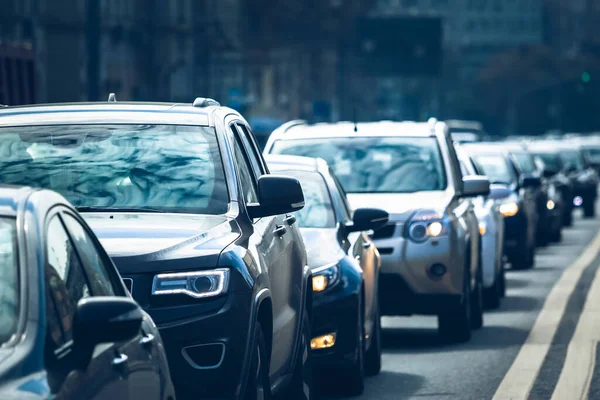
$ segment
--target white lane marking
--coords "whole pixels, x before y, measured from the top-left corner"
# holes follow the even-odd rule
[[[587,399],[590,385],[595,364],[596,344],[600,339],[600,308],[596,303],[600,297],[600,269],[596,271],[592,285],[589,291],[574,334],[569,344],[566,357],[559,380],[553,393],[552,400],[573,399]]]
[[[600,231],[578,258],[568,267],[564,271],[546,298],[544,305],[537,318],[526,340],[506,375],[494,395],[493,400],[508,400],[527,399],[544,360],[565,310],[569,297],[574,290],[578,281],[586,267],[596,258],[600,249]]]

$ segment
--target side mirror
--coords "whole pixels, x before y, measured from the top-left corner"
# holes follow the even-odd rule
[[[259,218],[269,216],[295,212],[301,210],[304,206],[304,197],[302,188],[300,183],[297,179],[289,177],[274,175],[263,175],[258,180],[258,204],[248,204],[247,207],[250,218]]]
[[[476,175],[472,176],[467,176],[463,178],[463,197],[470,197],[485,196],[489,194],[490,190],[490,182],[488,178],[484,176],[479,176]]]
[[[73,338],[76,349],[79,367],[84,370],[88,364],[96,345],[103,343],[118,342],[127,340],[139,334],[143,318],[143,312],[137,303],[128,297],[91,297],[80,301],[77,306],[73,322]]]
[[[352,232],[372,230],[376,230],[386,225],[389,219],[389,213],[383,210],[374,208],[359,208],[354,211],[353,217],[353,221],[346,226],[349,231]]]
[[[491,185],[490,186],[490,192],[488,196],[489,199],[496,200],[504,199],[510,196],[511,192],[511,190],[507,187],[509,186],[498,184],[493,184]]]
[[[543,176],[546,178],[551,178],[558,174],[559,171],[558,171],[551,169],[545,168],[543,171]]]
[[[541,186],[541,180],[539,177],[528,175],[529,176],[524,176],[521,180],[521,187],[526,188],[537,188]]]

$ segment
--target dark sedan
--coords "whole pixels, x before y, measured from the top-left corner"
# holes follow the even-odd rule
[[[0,399],[80,399],[109,400],[133,397],[148,400],[174,400],[174,393],[162,340],[154,323],[130,296],[113,264],[87,225],[64,198],[54,192],[29,188],[0,187],[0,315]]]
[[[301,182],[306,200],[306,208],[295,214],[307,249],[308,262],[313,274],[313,335],[311,346],[313,350],[315,366],[329,371],[337,377],[336,381],[345,383],[338,388],[350,394],[360,394],[364,389],[364,374],[377,374],[381,367],[380,316],[378,302],[378,281],[380,265],[380,257],[367,232],[384,226],[388,220],[388,213],[378,209],[357,209],[352,213],[344,192],[334,174],[324,160],[290,156],[266,156],[270,169],[296,178]]]

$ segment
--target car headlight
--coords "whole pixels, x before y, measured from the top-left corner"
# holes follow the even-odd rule
[[[487,230],[487,226],[485,222],[481,221],[480,223],[479,221],[479,231],[481,236],[484,236],[486,234]]]
[[[228,288],[229,278],[229,269],[217,269],[213,270],[176,273],[167,273],[156,275],[153,280],[152,289],[152,295],[161,295],[184,294],[196,298],[202,298],[218,296],[226,292]]]
[[[549,199],[548,201],[547,199],[546,208],[549,210],[553,210],[555,207],[555,202],[553,200]]]
[[[322,292],[331,287],[335,285],[339,279],[340,275],[340,266],[336,263],[317,268],[312,271],[313,276],[312,279],[313,292],[317,293]]]
[[[407,227],[407,231],[406,231],[408,238],[416,242],[423,242],[430,238],[434,238],[447,235],[449,223],[443,216],[443,215],[438,212],[430,210],[421,210],[414,215]]]
[[[505,217],[510,217],[514,216],[518,213],[519,209],[518,204],[515,202],[510,201],[501,205],[500,204],[499,210],[501,214]]]

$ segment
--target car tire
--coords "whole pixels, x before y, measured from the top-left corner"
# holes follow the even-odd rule
[[[585,218],[594,218],[596,213],[595,210],[595,201],[589,201],[589,202],[583,204],[583,213]]]
[[[379,374],[381,370],[382,361],[381,340],[381,320],[378,299],[377,301],[374,313],[373,329],[370,347],[365,355],[365,375],[372,376]]]
[[[472,335],[471,322],[471,295],[469,271],[468,268],[463,285],[463,298],[461,304],[455,309],[443,314],[438,314],[438,332],[442,339],[451,343],[459,343],[469,341]]]
[[[358,316],[357,320],[358,326],[355,333],[356,347],[356,356],[354,362],[345,368],[341,368],[337,370],[343,375],[339,382],[344,382],[341,388],[342,395],[355,396],[361,395],[364,391],[365,368],[364,339],[364,317],[363,304],[362,300],[359,304]]]
[[[501,291],[500,273],[498,273],[495,280],[493,285],[489,288],[485,288],[483,294],[484,304],[487,309],[495,309],[499,308],[500,304],[500,300],[502,296]]]
[[[476,284],[474,290],[471,295],[471,299],[472,303],[471,308],[471,329],[480,329],[483,325],[483,310],[484,306],[483,301],[483,291],[482,276],[480,266],[479,268],[476,280]],[[481,266],[481,261],[479,265]]]
[[[310,320],[307,312],[305,310],[302,325],[302,332],[300,340],[300,346],[298,350],[298,355],[294,369],[292,379],[289,385],[286,398],[293,400],[310,400],[315,398],[313,384],[312,356],[310,344],[312,338],[311,333]]]
[[[499,275],[500,297],[503,298],[506,296],[506,279],[505,264],[503,259],[499,261],[501,265],[499,271]]]
[[[513,269],[518,270],[525,270],[533,268],[535,263],[535,246],[530,244],[525,252],[521,252],[519,257],[512,260],[511,264]]]
[[[271,399],[271,395],[269,378],[268,353],[265,339],[261,325],[256,322],[255,335],[255,342],[251,362],[250,370],[243,399],[246,400],[267,400]]]

